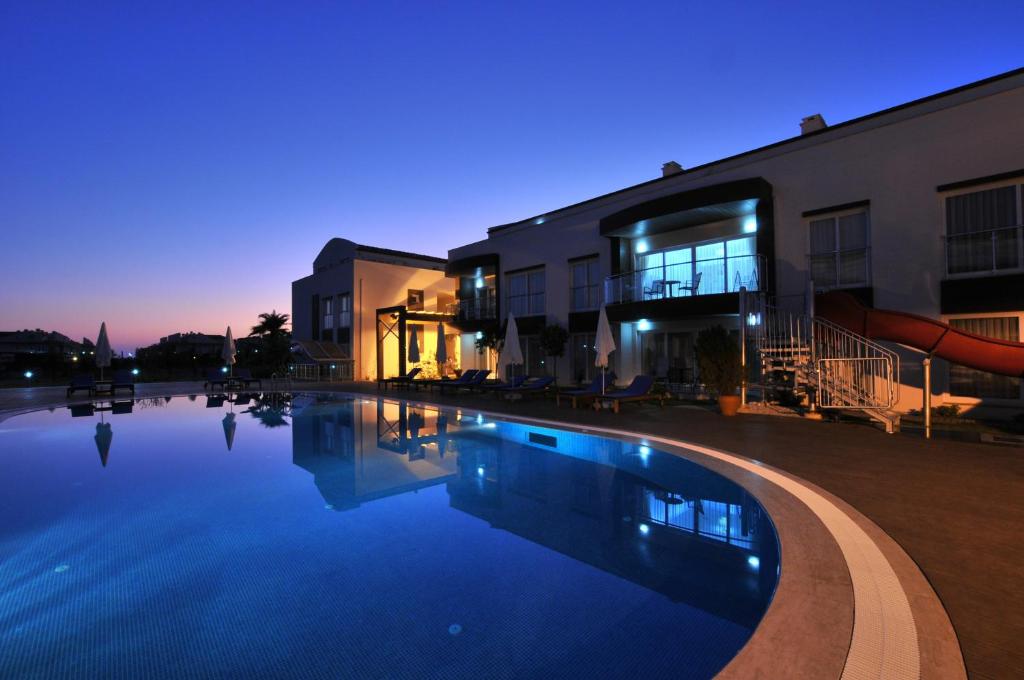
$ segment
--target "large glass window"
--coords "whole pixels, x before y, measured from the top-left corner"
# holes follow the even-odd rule
[[[541,348],[539,336],[533,335],[520,335],[520,347],[523,355],[524,363],[521,370],[531,377],[543,376],[547,374],[545,356]]]
[[[346,293],[338,295],[338,328],[350,328],[352,321],[351,298],[351,294]]]
[[[742,287],[752,290],[759,290],[759,281],[756,251],[756,240],[753,235],[684,246],[641,255],[638,264],[644,299],[736,292]]]
[[[334,328],[334,299],[331,297],[326,297],[321,300],[322,320],[322,328],[326,330]]]
[[[599,290],[599,259],[595,257],[570,263],[570,311],[594,310],[600,305]]]
[[[982,398],[1021,399],[1021,379],[1007,376],[1002,376],[957,365],[950,364],[950,395],[958,396]],[[1019,342],[1020,332],[1018,317],[1012,316],[963,319],[952,319],[948,322],[952,327],[976,334],[997,339]]]
[[[545,271],[542,267],[534,270],[508,275],[507,280],[509,312],[516,316],[540,315],[545,313]]]
[[[815,287],[820,290],[845,287],[858,287],[868,285],[869,278],[868,217],[867,210],[853,213],[815,219],[810,222],[810,264],[811,274]]]
[[[954,274],[986,272],[1018,268],[1024,266],[1022,249],[1021,224],[1021,185],[1011,185],[952,196],[945,198],[947,254],[947,273]]]
[[[594,365],[596,354],[594,348],[597,336],[593,333],[580,333],[570,335],[570,342],[571,380],[580,383],[588,383],[593,380],[599,369]]]

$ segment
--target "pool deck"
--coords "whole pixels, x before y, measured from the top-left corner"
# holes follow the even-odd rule
[[[928,441],[914,435],[887,435],[872,426],[850,423],[828,423],[746,414],[729,420],[706,408],[674,404],[665,406],[626,405],[621,415],[555,406],[552,401],[507,402],[490,396],[448,395],[393,391],[389,395],[525,417],[558,420],[570,425],[621,429],[680,440],[745,455],[808,481],[856,509],[888,534],[914,561],[939,596],[956,630],[970,678],[1024,677],[1024,590],[1016,583],[1024,571],[1024,543],[1020,539],[1024,518],[1024,452],[1021,448],[939,440]],[[17,411],[66,404],[63,388],[0,389],[0,420]],[[137,397],[203,392],[199,383],[139,384]],[[320,385],[315,388],[378,394],[373,384]]]

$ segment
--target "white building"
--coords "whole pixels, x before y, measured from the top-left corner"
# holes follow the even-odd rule
[[[782,306],[802,308],[810,279],[818,290],[846,289],[874,308],[913,312],[980,334],[1019,342],[1024,316],[1024,207],[1024,73],[1024,68],[829,127],[819,115],[801,121],[801,135],[690,169],[667,163],[660,178],[488,230],[486,239],[450,250],[446,272],[458,281],[455,323],[462,332],[461,354],[465,368],[491,361],[472,350],[476,332],[502,323],[511,310],[517,318],[529,374],[551,373],[536,337],[545,324],[561,324],[572,333],[570,347],[558,370],[561,383],[588,380],[593,370],[592,346],[598,310],[606,302],[620,346],[613,359],[620,382],[642,372],[660,374],[685,382],[693,376],[695,332],[715,322],[738,328],[738,288],[767,291]],[[1021,408],[1021,379],[949,366],[938,360],[932,365],[935,401]],[[899,348],[903,361],[901,409],[918,408],[921,402],[920,348]]]
[[[403,374],[417,364],[428,375],[438,370],[435,360],[438,324],[450,319],[447,313],[454,300],[454,282],[444,275],[445,259],[362,245],[335,237],[325,245],[314,261],[312,274],[292,283],[292,324],[294,340],[303,345],[311,357],[333,364],[352,363],[352,376],[357,380],[369,380]],[[458,366],[457,330],[451,328],[444,331],[448,338],[449,366]],[[410,344],[414,335],[420,352],[421,362],[410,361]]]

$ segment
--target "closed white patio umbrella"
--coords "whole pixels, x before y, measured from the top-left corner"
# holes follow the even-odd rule
[[[224,344],[222,350],[222,359],[229,365],[229,375],[233,375],[233,366],[236,362],[236,349],[230,326],[227,326]]]
[[[520,365],[524,364],[524,360],[520,344],[518,330],[514,315],[510,313],[507,319],[507,324],[506,333],[501,352],[501,367],[507,366]]]
[[[102,322],[98,337],[96,342],[95,357],[95,363],[100,369],[100,379],[103,380],[104,368],[110,367],[112,359],[112,353],[107,333],[105,322]]]
[[[609,357],[610,353],[616,350],[616,346],[607,317],[605,305],[601,307],[596,334],[595,345],[596,356],[595,361],[595,366],[602,368],[602,394],[605,394],[605,384],[606,370],[609,364]]]

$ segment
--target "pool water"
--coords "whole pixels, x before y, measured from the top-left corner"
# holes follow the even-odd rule
[[[693,463],[638,443],[491,419],[479,413],[386,400],[301,394],[290,397],[249,395],[147,399],[30,413],[0,422],[0,677],[286,677],[335,678],[712,677],[748,640],[770,601],[779,572],[777,539],[767,514],[744,489]]]

